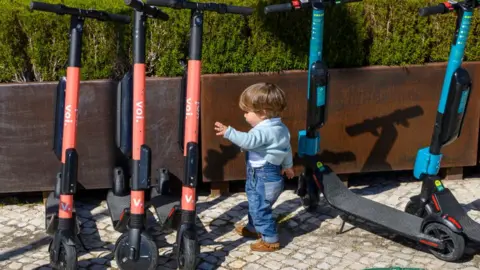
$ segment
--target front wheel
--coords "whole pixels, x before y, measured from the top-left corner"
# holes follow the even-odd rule
[[[195,270],[198,260],[198,256],[200,249],[200,247],[197,241],[188,237],[183,236],[178,250],[177,259],[178,266],[180,270]]]
[[[437,223],[430,223],[425,227],[424,233],[428,235],[444,241],[445,245],[445,250],[440,250],[433,248],[429,248],[430,252],[436,257],[441,260],[449,262],[453,262],[459,260],[463,256],[465,248],[465,240],[462,235],[457,234],[444,225]]]
[[[128,231],[119,237],[115,245],[115,260],[120,270],[139,269],[152,270],[156,268],[157,263],[158,259],[158,248],[154,240],[148,236],[142,231],[140,241],[139,257],[137,261],[130,260],[129,257],[130,248],[128,235]]]

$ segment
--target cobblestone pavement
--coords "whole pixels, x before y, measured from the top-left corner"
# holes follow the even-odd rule
[[[236,193],[226,197],[211,198],[204,196],[200,196],[198,206],[199,220],[198,225],[201,242],[201,261],[199,269],[351,269],[363,269],[373,267],[415,267],[427,269],[480,269],[480,255],[475,255],[472,248],[463,263],[448,263],[438,260],[411,242],[380,231],[380,235],[371,233],[373,227],[353,228],[347,223],[345,233],[336,235],[342,220],[335,211],[325,206],[320,207],[316,213],[311,214],[304,211],[291,189],[285,191],[275,206],[274,212],[279,218],[282,249],[274,253],[256,253],[249,250],[250,242],[234,234],[233,229],[235,224],[246,220],[247,210],[246,197],[244,193]],[[49,238],[44,232],[44,207],[40,204],[26,204],[22,205],[7,205],[0,208],[0,269],[50,269],[47,253]],[[107,210],[105,201],[99,201],[83,198],[81,203],[77,203],[77,210],[81,223],[81,237],[89,252],[79,247],[79,264],[82,269],[117,269],[112,252],[115,241],[120,234],[113,230]],[[400,209],[404,208],[408,198],[419,191],[419,183],[406,181],[402,182],[379,179],[372,179],[370,186],[355,186],[350,188],[356,192],[372,199]],[[447,181],[446,185],[451,189],[473,218],[480,222],[480,179],[467,179],[462,181]],[[171,247],[175,240],[175,232],[164,233],[154,228],[151,231],[158,243],[160,256],[158,269],[177,269]]]

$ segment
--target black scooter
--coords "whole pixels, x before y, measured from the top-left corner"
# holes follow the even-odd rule
[[[52,267],[56,269],[77,269],[77,254],[75,242],[80,229],[76,218],[74,206],[74,195],[76,191],[78,164],[78,155],[76,149],[76,132],[80,78],[83,25],[86,18],[90,18],[102,21],[112,21],[126,24],[130,23],[130,17],[122,15],[112,14],[101,11],[73,8],[59,4],[50,4],[39,2],[30,2],[30,9],[71,16],[70,29],[70,43],[67,76],[61,79],[57,87],[56,100],[54,134],[54,153],[61,162],[61,172],[57,176],[54,192],[50,193],[45,204],[45,222],[46,232],[54,237],[49,246],[50,260]]]
[[[411,198],[404,212],[362,197],[350,191],[333,171],[314,156],[318,152],[319,137],[315,129],[323,124],[327,103],[318,104],[319,96],[325,95],[325,91],[317,91],[323,87],[327,87],[328,79],[323,79],[318,74],[329,74],[314,67],[321,67],[322,62],[315,62],[309,71],[313,82],[309,92],[308,113],[308,129],[299,133],[299,152],[303,157],[305,172],[300,176],[297,193],[302,199],[304,206],[310,209],[320,201],[320,191],[326,200],[333,208],[380,226],[395,233],[414,240],[427,246],[434,256],[444,261],[458,261],[464,254],[466,240],[480,243],[480,225],[470,218],[449,190],[445,188],[437,175],[440,167],[441,156],[440,151],[441,147],[454,141],[460,133],[471,87],[471,80],[467,71],[460,67],[462,60],[474,8],[480,6],[476,0],[470,0],[463,2],[446,2],[439,5],[420,9],[420,16],[446,13],[455,10],[458,16],[455,33],[439,105],[431,146],[420,150],[415,163],[414,176],[423,181],[421,194]],[[314,10],[313,20],[317,28],[322,17],[324,4],[338,4],[335,0],[314,0],[301,3],[295,0],[290,4],[284,4],[267,7],[265,11],[282,11],[312,6]]]

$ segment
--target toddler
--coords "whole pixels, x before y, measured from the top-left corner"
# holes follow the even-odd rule
[[[282,123],[280,115],[286,107],[285,93],[277,86],[269,83],[257,83],[244,90],[240,97],[239,106],[244,112],[245,119],[253,128],[248,132],[240,132],[230,126],[226,126],[219,122],[215,123],[216,134],[225,138],[247,151],[246,156],[247,177],[245,189],[248,201],[248,222],[246,226],[235,227],[236,232],[242,236],[260,239],[255,243],[251,245],[251,250],[269,252],[280,249],[279,239],[275,221],[272,215],[272,207],[282,192],[284,187],[283,173],[289,178],[294,177],[292,154],[290,143],[290,134],[288,128]]]

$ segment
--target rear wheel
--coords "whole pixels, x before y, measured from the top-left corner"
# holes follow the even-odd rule
[[[425,209],[418,209],[420,208],[418,204],[410,200],[405,207],[405,212],[422,218],[426,216],[426,212]]]
[[[452,262],[459,260],[463,256],[465,248],[465,240],[462,235],[456,233],[451,230],[443,224],[435,223],[430,223],[425,227],[424,233],[435,238],[442,240],[445,244],[445,249],[441,250],[433,248],[429,248],[430,252],[437,258],[445,261]]]

